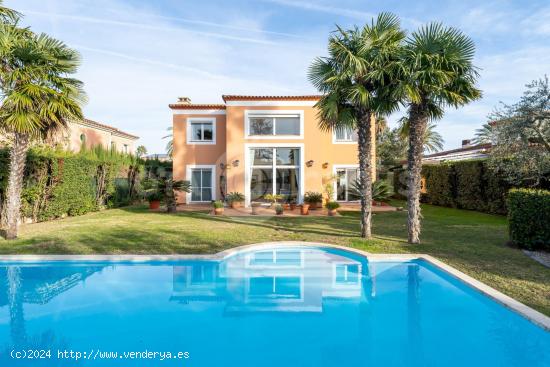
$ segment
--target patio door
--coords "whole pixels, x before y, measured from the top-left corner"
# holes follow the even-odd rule
[[[279,194],[284,196],[283,201],[288,200],[298,200],[300,189],[300,148],[283,147],[271,148],[260,148],[251,148],[249,152],[250,158],[250,173],[249,177],[250,199],[251,202],[266,202],[265,196],[269,194]]]
[[[359,176],[359,172],[358,168],[352,167],[354,168],[340,168],[336,169],[336,201],[358,201],[359,197],[355,195],[352,189]]]
[[[210,202],[213,198],[213,173],[211,168],[192,168],[191,171],[191,202]]]

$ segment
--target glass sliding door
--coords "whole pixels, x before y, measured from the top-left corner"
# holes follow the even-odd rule
[[[299,195],[300,167],[300,148],[253,148],[249,151],[251,164],[250,170],[250,202],[260,202],[265,201],[265,195],[270,194],[279,194],[284,196],[284,201],[289,200],[297,200]]]
[[[355,183],[359,177],[358,168],[340,168],[336,170],[337,179],[336,180],[336,201],[358,201],[359,197],[355,194],[353,188]]]
[[[191,170],[191,201],[196,202],[211,202],[213,195],[212,196],[213,187],[213,180],[212,169],[208,168],[195,168]]]

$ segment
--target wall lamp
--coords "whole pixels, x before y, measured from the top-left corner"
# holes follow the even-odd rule
[[[329,164],[330,163],[326,162],[322,164],[322,168],[324,169],[328,168]]]
[[[234,160],[233,162],[232,160],[232,164],[234,167],[238,167],[240,163],[240,160]]]
[[[306,166],[308,167],[312,167],[314,163],[314,160],[310,160],[306,162]]]

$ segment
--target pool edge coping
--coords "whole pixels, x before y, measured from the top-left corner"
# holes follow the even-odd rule
[[[266,242],[244,245],[224,250],[214,254],[179,254],[157,255],[133,255],[129,254],[115,255],[0,255],[0,262],[19,261],[33,262],[38,261],[124,261],[136,262],[157,261],[192,260],[222,260],[233,255],[250,249],[267,248],[275,246],[303,246],[333,248],[362,255],[368,259],[384,259],[406,261],[420,259],[432,264],[456,279],[469,286],[509,309],[517,313],[545,330],[550,332],[550,317],[545,315],[538,311],[495,289],[430,255],[424,254],[374,254],[356,248],[318,242],[292,241],[284,241],[280,242]]]

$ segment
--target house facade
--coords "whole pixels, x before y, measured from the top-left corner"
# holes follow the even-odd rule
[[[191,181],[192,192],[178,197],[180,203],[206,203],[223,198],[229,192],[239,192],[245,195],[245,205],[265,201],[265,194],[281,194],[287,199],[301,203],[306,191],[327,192],[327,186],[332,187],[331,199],[341,201],[353,201],[349,186],[358,178],[357,135],[352,131],[323,131],[319,129],[317,112],[315,105],[320,96],[255,96],[223,95],[224,104],[192,104],[188,98],[182,97],[177,103],[169,105],[173,114],[173,167],[174,179]]]

